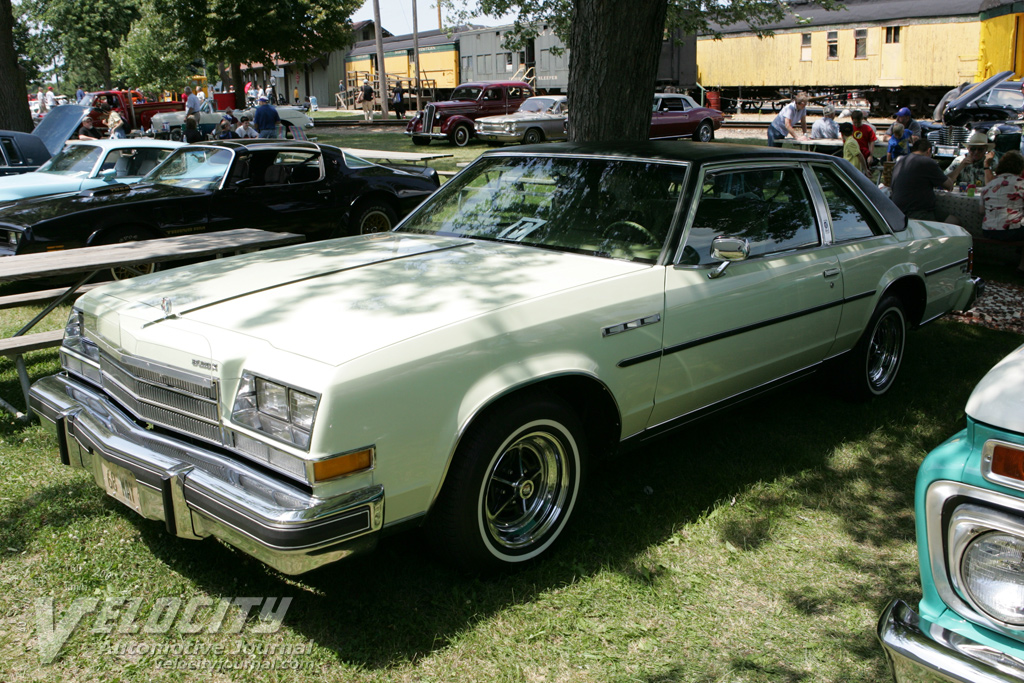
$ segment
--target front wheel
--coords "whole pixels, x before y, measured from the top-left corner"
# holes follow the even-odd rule
[[[446,560],[470,571],[491,570],[515,566],[538,557],[547,552],[567,526],[581,493],[585,459],[585,445],[581,426],[575,414],[562,402],[537,393],[500,404],[476,422],[467,433],[459,447],[431,519],[431,525]]]
[[[848,394],[855,399],[864,400],[883,395],[890,389],[898,373],[905,352],[906,322],[902,304],[895,296],[886,296],[880,302],[860,340],[851,352],[847,367]]]
[[[458,147],[465,147],[469,142],[471,138],[471,132],[469,126],[464,124],[460,124],[453,129],[449,135],[450,142]]]
[[[350,234],[369,234],[390,231],[398,222],[397,214],[392,207],[380,200],[374,200],[360,203],[354,210],[354,231]]]
[[[705,121],[700,124],[700,125],[693,135],[693,140],[701,142],[711,142],[714,138],[714,130],[712,125]]]
[[[526,145],[539,143],[543,141],[543,136],[539,130],[534,128],[527,130],[521,143]]]

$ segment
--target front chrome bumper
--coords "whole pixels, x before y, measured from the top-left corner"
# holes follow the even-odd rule
[[[436,132],[432,132],[426,133],[418,131],[411,131],[407,130],[403,132],[410,137],[425,137],[433,139],[448,139],[448,135],[444,133]]]
[[[922,618],[901,600],[893,600],[883,612],[878,623],[878,637],[887,655],[894,678],[899,683],[935,683],[946,682],[969,683],[1006,683],[1024,678],[1024,662],[994,648],[974,641]]]
[[[101,392],[64,374],[43,378],[31,387],[30,404],[43,423],[57,434],[62,463],[91,472],[97,484],[109,492],[111,472],[119,473],[127,483],[134,505],[119,499],[144,517],[164,522],[169,532],[182,538],[197,539],[214,536],[286,574],[299,574],[374,546],[383,523],[384,487],[376,485],[324,500],[263,470],[195,444],[145,428],[133,421]]]

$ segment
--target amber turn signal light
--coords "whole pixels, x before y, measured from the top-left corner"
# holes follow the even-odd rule
[[[1024,481],[1024,450],[1019,449],[1005,444],[995,444],[992,453],[991,469],[992,473],[1001,476],[1017,480]]]
[[[368,469],[373,465],[374,447],[365,449],[337,456],[313,463],[314,483],[329,480],[341,476]]]

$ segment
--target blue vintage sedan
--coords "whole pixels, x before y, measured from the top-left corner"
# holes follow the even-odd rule
[[[19,175],[0,177],[0,201],[12,201],[25,198],[94,189],[105,185],[119,183],[135,183],[184,143],[162,140],[140,139],[114,139],[116,140],[69,141],[66,146],[36,171]]]

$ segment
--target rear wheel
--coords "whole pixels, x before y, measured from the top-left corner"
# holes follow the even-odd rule
[[[566,528],[580,496],[585,464],[585,446],[582,428],[574,412],[559,400],[540,394],[531,394],[498,405],[474,423],[460,444],[431,519],[431,525],[446,560],[472,572],[519,565],[546,553]]]
[[[451,143],[458,147],[465,147],[469,142],[471,138],[471,131],[468,125],[464,124],[459,124],[450,132],[449,137]]]
[[[895,296],[886,296],[880,302],[860,340],[851,352],[846,367],[847,392],[853,399],[864,400],[883,395],[890,389],[898,373],[905,352],[906,322],[902,304]]]
[[[101,235],[95,244],[113,244],[146,240],[154,238],[153,234],[142,228],[126,227],[112,230],[108,233]],[[142,263],[128,266],[122,266],[111,268],[111,275],[114,280],[122,280],[159,271],[159,263]]]
[[[397,212],[382,200],[370,200],[357,205],[353,213],[354,221],[352,226],[354,230],[349,234],[369,234],[390,231],[398,222]]]
[[[523,139],[523,144],[536,144],[543,141],[543,135],[537,128],[532,128],[527,130]]]

